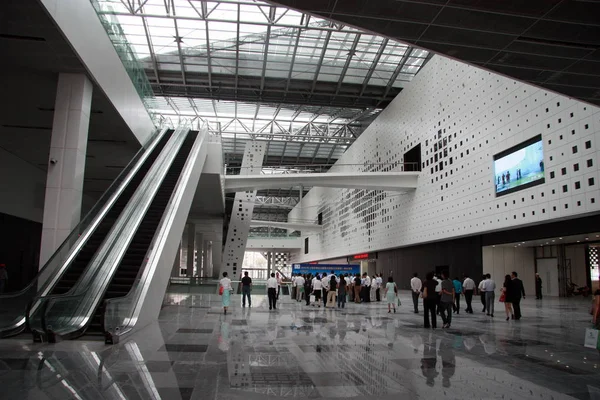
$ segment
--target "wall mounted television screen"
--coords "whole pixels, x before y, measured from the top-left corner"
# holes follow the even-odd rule
[[[495,155],[494,158],[494,169],[496,196],[500,196],[537,185],[545,183],[543,148],[541,135],[537,135],[531,139]]]

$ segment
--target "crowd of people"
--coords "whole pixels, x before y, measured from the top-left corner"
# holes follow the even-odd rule
[[[298,302],[304,302],[308,306],[331,308],[345,308],[347,301],[357,303],[379,302],[385,299],[389,313],[396,312],[396,306],[400,304],[397,285],[391,275],[384,286],[382,274],[376,274],[370,277],[367,273],[353,275],[345,274],[336,275],[334,270],[329,273],[305,274],[293,274],[291,278],[291,297]],[[494,317],[496,284],[489,274],[483,275],[478,285],[466,273],[462,280],[457,277],[451,280],[448,272],[443,270],[441,274],[427,273],[425,279],[421,280],[416,272],[410,282],[414,309],[414,313],[419,313],[419,303],[422,298],[424,315],[424,327],[429,328],[437,328],[437,316],[441,316],[443,328],[451,328],[453,314],[459,314],[461,310],[461,299],[463,295],[466,305],[465,312],[473,315],[472,300],[479,293],[484,312],[490,317]],[[524,286],[516,271],[510,275],[506,275],[501,289],[499,301],[503,303],[507,319],[521,320],[520,300],[525,298]],[[282,279],[278,273],[272,273],[266,284],[270,310],[276,310],[279,296],[281,291]],[[220,284],[220,289],[225,315],[228,308],[232,289],[231,281],[224,272]],[[245,271],[242,281],[242,306],[251,305],[251,295],[252,280]],[[536,292],[541,291],[541,280],[538,275],[536,279]]]

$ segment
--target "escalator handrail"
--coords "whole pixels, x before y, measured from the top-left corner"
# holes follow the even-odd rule
[[[189,130],[185,127],[177,129],[153,165],[125,208],[106,238],[104,244],[94,257],[82,276],[71,290],[64,294],[51,295],[40,297],[39,302],[48,303],[44,315],[45,325],[49,324],[47,314],[56,304],[70,302],[70,315],[60,317],[60,326],[52,329],[53,333],[60,335],[74,333],[84,329],[102,298],[107,287],[118,265],[143,218],[186,137]],[[47,326],[41,326],[42,330],[47,331]],[[33,318],[30,313],[27,318]]]
[[[47,293],[61,277],[75,256],[85,244],[106,214],[111,208],[157,145],[168,129],[157,129],[112,183],[86,215],[79,222],[72,231],[40,269],[28,285],[19,291],[0,294],[0,305],[7,304],[13,299],[23,297],[22,306],[19,310],[14,309],[15,305],[11,303],[13,310],[24,315],[16,315],[11,325],[0,326],[0,338],[13,331],[18,330],[24,325],[26,316],[25,312],[29,303],[36,293]],[[40,277],[48,277],[40,288],[39,286]]]
[[[195,162],[204,144],[208,139],[208,132],[206,128],[199,133],[176,183],[175,189],[168,202],[155,234],[144,257],[144,262],[141,267],[129,293],[122,297],[107,299],[105,303],[104,320],[105,332],[113,337],[127,334],[135,325],[139,317],[142,305],[147,294],[153,277],[159,263],[162,251],[166,244],[167,236],[170,231],[187,185],[193,170]]]

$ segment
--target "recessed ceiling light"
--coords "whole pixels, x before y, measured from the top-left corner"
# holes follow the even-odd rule
[[[552,242],[555,242],[555,240],[552,240]]]
[[[581,242],[579,241],[581,240],[577,240],[577,243]]]
[[[558,238],[561,240],[564,238],[560,237]]]
[[[587,238],[586,236],[585,240],[589,240],[588,236]]]

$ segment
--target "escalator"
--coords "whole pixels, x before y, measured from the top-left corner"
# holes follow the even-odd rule
[[[102,300],[96,310],[87,329],[86,334],[99,335],[104,334],[103,317],[103,302],[108,299],[126,296],[132,288],[159,225],[192,148],[198,136],[198,132],[190,131],[180,148],[141,222],[106,290]]]
[[[65,294],[74,286],[94,255],[102,245],[104,239],[130,199],[174,133],[174,130],[163,130],[155,132],[133,158],[89,212],[81,220],[27,286],[18,292],[0,294],[0,338],[17,335],[26,328],[27,315],[34,301],[41,296]]]
[[[81,250],[64,263],[69,266],[62,275],[57,275],[31,303],[26,314],[26,321],[35,341],[56,341],[60,339],[72,339],[84,335],[104,335],[107,343],[114,343],[135,328],[156,319],[172,268],[165,269],[164,265],[172,265],[205,162],[208,150],[208,130],[205,125],[200,132],[181,127],[156,140],[156,148],[152,154],[147,153],[146,159],[137,164],[138,171],[129,175],[129,186],[121,185],[122,195],[114,198],[112,206],[104,208],[103,219],[97,219],[95,230],[89,230],[89,238],[81,243]]]
[[[96,253],[114,224],[133,195],[172,135],[174,130],[169,130],[163,136],[140,168],[100,223],[67,269],[52,289],[50,294],[63,294],[69,291],[75,284]]]

